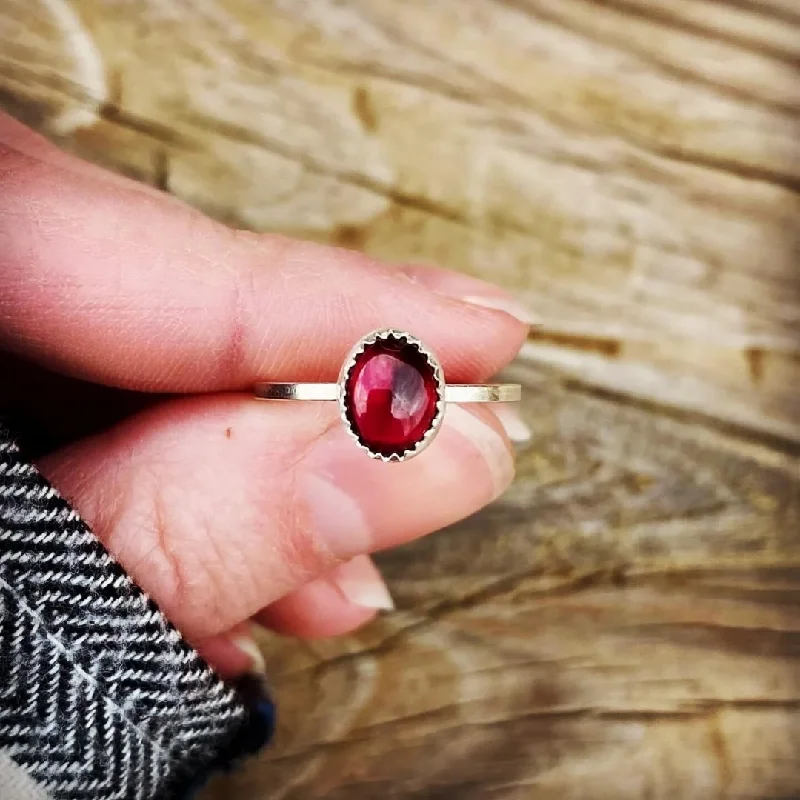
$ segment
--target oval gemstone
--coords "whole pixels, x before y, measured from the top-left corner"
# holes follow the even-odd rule
[[[357,358],[348,376],[345,398],[348,418],[362,443],[372,451],[385,456],[400,455],[412,448],[424,437],[436,417],[438,394],[438,387],[433,367],[417,347],[401,339],[388,338],[369,345]]]

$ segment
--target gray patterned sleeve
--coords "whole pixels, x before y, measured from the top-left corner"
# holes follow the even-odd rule
[[[259,699],[221,681],[104,549],[79,516],[23,457],[0,426],[0,797],[4,780],[29,785],[51,800],[153,800],[180,797],[211,770],[261,746],[270,735],[272,708],[265,696]]]

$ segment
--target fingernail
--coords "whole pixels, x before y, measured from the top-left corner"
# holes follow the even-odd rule
[[[486,462],[492,481],[495,497],[499,496],[509,485],[513,479],[514,471],[514,464],[512,456],[504,440],[492,427],[477,416],[457,405],[453,404],[448,406],[445,416],[445,423],[458,431],[478,449]]]
[[[496,418],[482,407],[468,411],[457,404],[448,404],[441,429],[429,450],[401,464],[388,464],[369,459],[353,443],[347,432],[338,423],[310,449],[298,474],[296,490],[301,503],[301,521],[309,541],[318,551],[319,564],[335,558],[343,567],[340,575],[342,590],[354,603],[371,608],[392,608],[378,572],[351,561],[360,555],[399,543],[467,516],[504,491],[513,479],[514,469],[513,451]]]
[[[306,495],[310,498],[309,507],[312,517],[312,522],[318,531],[323,532],[325,545],[334,556],[340,558],[347,558],[371,549],[372,535],[361,508],[355,501],[353,497],[338,486],[328,476],[319,476],[311,473],[304,476],[303,482]]]
[[[254,638],[246,635],[242,635],[232,638],[232,644],[251,660],[251,672],[261,674],[266,674],[266,664],[263,655]]]
[[[516,408],[508,404],[497,404],[494,411],[505,431],[510,441],[519,444],[528,443],[532,437],[532,431],[522,418]]]
[[[497,287],[486,281],[449,270],[423,265],[405,265],[400,268],[401,272],[414,282],[419,283],[433,291],[470,304],[505,312],[528,325],[540,323],[533,312]]]
[[[490,296],[484,295],[469,295],[459,298],[464,302],[483,307],[504,312],[512,316],[527,325],[532,325],[538,322],[533,313],[520,303],[510,298],[494,295]]]
[[[377,568],[368,556],[359,556],[338,567],[329,577],[346,598],[355,605],[370,609],[389,611],[394,610],[395,606],[387,585]]]

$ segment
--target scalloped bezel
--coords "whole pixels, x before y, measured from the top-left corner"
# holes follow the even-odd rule
[[[338,383],[338,400],[341,417],[346,429],[358,446],[372,458],[386,462],[402,462],[416,456],[429,446],[440,429],[443,420],[445,407],[445,380],[442,368],[437,358],[420,340],[404,331],[390,328],[375,331],[363,337],[349,352],[341,368]],[[414,446],[399,453],[394,453],[388,456],[374,451],[363,442],[351,423],[348,411],[347,385],[350,373],[356,364],[358,358],[370,346],[378,342],[392,338],[400,340],[415,348],[427,361],[432,370],[436,382],[437,394],[436,411],[429,428],[423,436]]]

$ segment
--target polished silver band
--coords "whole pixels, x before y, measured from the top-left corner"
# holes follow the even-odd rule
[[[339,400],[340,384],[334,383],[259,382],[253,389],[257,398],[269,400],[326,401],[335,401]],[[517,384],[446,384],[444,398],[446,403],[476,403],[515,402],[521,400],[521,386]]]

